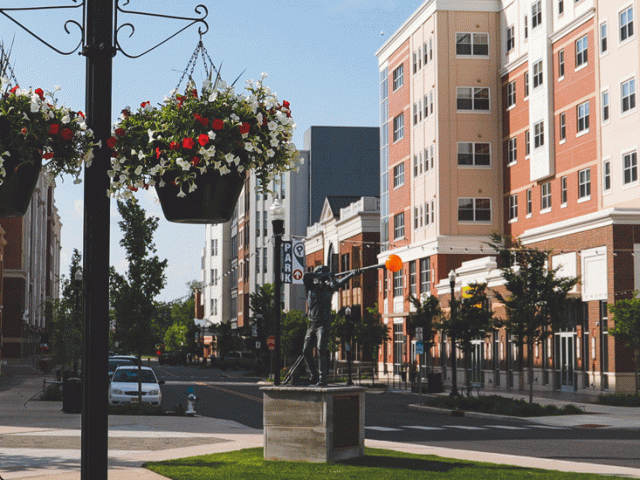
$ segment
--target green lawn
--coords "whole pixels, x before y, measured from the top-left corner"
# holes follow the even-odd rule
[[[456,479],[467,480],[471,479],[512,480],[525,479],[570,480],[603,479],[600,475],[571,473],[527,468],[487,463],[472,462],[443,458],[431,455],[418,455],[388,450],[366,448],[364,458],[337,463],[310,463],[271,461],[263,460],[263,448],[253,448],[226,453],[216,454],[159,462],[152,462],[145,465],[150,470],[175,480],[249,479],[272,480],[281,480],[285,479],[306,480],[367,479],[365,480],[388,479]]]

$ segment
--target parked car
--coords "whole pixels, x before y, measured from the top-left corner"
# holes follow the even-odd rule
[[[112,405],[124,405],[137,403],[139,398],[138,393],[138,384],[141,383],[142,402],[156,406],[160,405],[162,396],[160,386],[165,383],[164,380],[158,380],[153,370],[149,367],[127,366],[122,366],[117,368],[113,376],[109,391],[109,403]]]
[[[158,360],[160,365],[187,365],[187,354],[182,351],[166,351],[161,353]]]
[[[224,371],[228,368],[237,369],[241,368],[248,369],[256,368],[258,360],[254,353],[242,351],[234,351],[230,352],[218,362],[219,367]]]
[[[137,366],[135,359],[124,357],[109,357],[109,363],[108,368],[109,380],[111,380],[117,368],[121,366]]]

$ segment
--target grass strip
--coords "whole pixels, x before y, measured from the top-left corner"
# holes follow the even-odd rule
[[[145,467],[159,474],[174,480],[197,480],[240,479],[283,480],[288,479],[303,480],[368,479],[366,480],[425,479],[468,480],[472,479],[503,480],[535,479],[556,480],[574,480],[603,479],[600,475],[526,468],[514,466],[449,459],[431,455],[421,455],[382,449],[365,448],[365,457],[337,463],[314,463],[275,461],[264,461],[262,448],[252,448],[230,452],[157,462],[146,463]]]

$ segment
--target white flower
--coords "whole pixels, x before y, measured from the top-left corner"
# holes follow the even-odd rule
[[[267,126],[268,126],[269,130],[271,130],[272,131],[277,129],[278,128],[278,124],[274,121],[270,121]]]
[[[148,131],[149,143],[151,143],[155,140],[157,140],[152,136],[157,132],[150,130],[152,129],[148,129]]]
[[[177,197],[185,197],[186,195],[182,190],[182,185],[180,185],[180,191],[177,195]]]
[[[91,149],[85,154],[83,160],[87,167],[91,166],[92,161],[94,157],[93,149]]]
[[[230,116],[230,120],[231,119],[236,122],[239,122],[240,120],[240,118],[234,113],[233,112]]]
[[[278,147],[280,142],[279,141],[277,138],[272,138],[270,142],[272,147]]]
[[[238,172],[241,173],[244,171],[244,167],[241,165],[240,164],[237,168]]]
[[[228,164],[229,164],[233,163],[235,158],[233,154],[229,153],[227,153],[224,157]]]
[[[253,144],[249,143],[250,142],[245,142],[245,150],[248,151],[253,151],[254,149],[254,148]]]
[[[209,131],[207,135],[209,136],[210,140],[214,140],[216,138],[216,134],[212,131]]]
[[[204,89],[208,89],[210,87],[211,83],[209,79],[205,79],[202,83],[202,86]]]
[[[30,107],[30,111],[33,113],[35,113],[39,111],[40,110],[40,106],[38,103],[32,102],[31,101]]]
[[[195,182],[192,182],[190,185],[189,189],[189,193],[191,193],[197,189],[197,184],[196,186]]]
[[[268,149],[267,152],[268,157],[272,157],[275,156],[275,151],[271,149]]]
[[[23,112],[23,115],[24,119],[29,120],[29,118],[26,113]]]
[[[149,103],[147,103],[144,108],[144,112],[146,112],[147,113],[152,111],[153,109],[152,105]]]
[[[210,102],[214,102],[216,99],[218,95],[218,93],[217,91],[213,91],[209,97],[208,99]]]
[[[135,170],[135,175],[137,175],[137,176],[141,175],[141,174],[143,170],[143,168],[140,164]]]
[[[230,173],[230,169],[225,165],[224,165],[220,167],[219,171],[221,175],[224,175]]]
[[[138,158],[141,160],[145,158],[145,154],[141,149],[138,153]]]
[[[61,87],[57,85],[54,88],[54,93],[62,89],[61,88]]]
[[[71,120],[70,116],[68,115],[64,115],[61,120],[63,124],[68,124]]]
[[[268,74],[264,72],[263,73],[262,71],[261,76],[263,80],[268,77]]]
[[[78,177],[76,177],[73,183],[76,184],[81,184],[82,182],[82,180]]]

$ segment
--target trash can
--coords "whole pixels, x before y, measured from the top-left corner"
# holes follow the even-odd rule
[[[82,401],[82,382],[80,378],[69,378],[63,381],[63,402],[62,408],[64,413],[81,413]]]
[[[439,373],[431,373],[427,375],[428,390],[427,388],[428,393],[440,393],[443,391],[442,380],[442,375]]]

